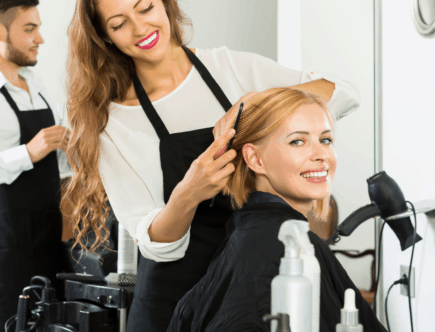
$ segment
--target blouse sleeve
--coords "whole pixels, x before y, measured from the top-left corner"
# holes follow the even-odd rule
[[[157,207],[146,185],[134,170],[130,166],[124,158],[108,135],[105,132],[100,135],[100,155],[99,170],[102,181],[104,187],[116,218],[127,230],[137,244],[142,255],[147,258],[159,262],[164,262],[177,260],[183,258],[187,249],[190,238],[190,226],[187,233],[180,239],[174,242],[168,243],[151,242],[148,232],[148,228],[156,216],[163,208]]]
[[[296,70],[285,67],[272,60],[257,54],[246,52],[233,51],[225,48],[232,71],[238,80],[245,93],[253,92],[260,92],[275,87],[292,86],[305,83],[323,78],[328,81],[335,83],[335,89],[333,95],[328,103],[328,107],[336,120],[338,120],[356,110],[360,105],[360,95],[357,87],[352,83],[341,80],[335,76],[308,69],[301,71]]]

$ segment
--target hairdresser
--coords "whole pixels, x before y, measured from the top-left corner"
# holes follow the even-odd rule
[[[6,320],[17,312],[18,297],[22,294],[23,288],[29,285],[31,277],[38,275],[49,277],[57,290],[57,297],[61,300],[63,284],[55,279],[56,273],[62,272],[59,256],[62,232],[62,216],[59,208],[61,179],[67,180],[71,173],[65,154],[68,141],[69,130],[59,125],[59,119],[40,80],[29,68],[37,63],[38,48],[44,42],[38,30],[41,24],[37,8],[38,0],[12,0],[0,2],[0,237],[0,329],[2,330]]]
[[[182,27],[188,22],[175,0],[78,0],[74,17],[69,30],[70,51],[68,68],[69,80],[69,114],[72,131],[68,152],[68,158],[73,169],[73,177],[65,199],[76,203],[73,216],[78,242],[89,227],[96,230],[97,238],[94,248],[105,243],[98,230],[104,227],[106,215],[101,214],[108,198],[117,218],[138,244],[141,254],[134,297],[128,320],[128,331],[165,331],[179,299],[200,280],[205,273],[213,255],[226,236],[225,223],[233,211],[228,197],[220,194],[235,166],[231,163],[236,154],[233,150],[224,153],[225,147],[234,133],[227,125],[236,116],[241,100],[247,100],[256,93],[276,86],[294,86],[319,95],[327,101],[332,112],[338,119],[358,108],[358,93],[347,83],[313,72],[301,72],[283,67],[271,60],[255,54],[232,51],[225,47],[209,50],[187,48]],[[211,198],[216,195],[214,206],[210,207]]]

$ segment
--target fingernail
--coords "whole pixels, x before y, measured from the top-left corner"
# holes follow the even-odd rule
[[[230,134],[231,138],[232,137],[235,135],[236,131],[233,129],[231,129]]]

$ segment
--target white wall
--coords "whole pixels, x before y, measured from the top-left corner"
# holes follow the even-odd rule
[[[40,0],[40,5],[37,7],[39,11],[42,23],[40,30],[41,34],[45,41],[45,43],[39,47],[38,62],[33,70],[41,77],[53,102],[57,103],[61,105],[66,101],[66,91],[65,87],[66,77],[66,64],[68,48],[67,28],[73,16],[75,5],[75,1],[71,0]]]
[[[322,71],[354,83],[358,86],[362,102],[360,108],[352,114],[340,120],[337,124],[336,142],[335,146],[338,159],[338,166],[333,185],[333,195],[337,199],[339,211],[339,222],[341,222],[357,208],[370,203],[366,179],[374,174],[374,107],[373,36],[373,2],[365,0],[293,0],[295,1],[279,0],[279,17],[280,29],[278,33],[278,57],[281,64]],[[350,237],[342,237],[341,241],[330,248],[337,250],[359,250],[374,249],[374,223],[369,221],[358,227]],[[355,260],[338,254],[336,255],[358,288],[370,289],[370,270],[373,259],[369,256]],[[300,31],[300,37],[293,35]],[[294,53],[299,53],[301,57],[294,56]]]
[[[180,6],[192,21],[193,25],[193,37],[189,43],[189,47],[210,48],[226,45],[231,49],[257,53],[275,60],[277,56],[276,0],[179,0]],[[66,92],[65,87],[66,73],[65,68],[68,50],[67,28],[73,16],[76,0],[41,0],[38,7],[42,22],[41,33],[46,43],[41,46],[35,71],[43,80],[49,91],[51,97],[55,103],[62,104],[66,99]]]
[[[383,68],[382,72],[383,104],[382,112],[383,122],[383,168],[400,186],[407,200],[414,202],[429,199],[435,199],[435,175],[434,171],[435,157],[434,137],[435,105],[433,98],[435,90],[435,38],[423,38],[417,32],[411,19],[410,0],[383,0],[382,11],[382,38]],[[433,324],[433,314],[435,307],[435,286],[433,282],[435,278],[435,218],[429,219],[424,215],[418,215],[417,231],[424,239],[416,245],[413,265],[416,269],[416,298],[412,300],[414,331],[430,331]],[[386,226],[383,242],[383,297],[384,301],[389,286],[400,277],[400,264],[409,265],[411,248],[401,253],[398,241],[393,232]],[[410,331],[410,323],[407,298],[400,294],[400,286],[395,286],[391,291],[388,302],[391,330],[397,332]]]
[[[189,46],[201,48],[211,48],[225,45],[229,48],[235,50],[257,53],[277,61],[277,27],[276,23],[277,15],[277,0],[179,0],[180,6],[191,19],[193,23],[193,38]]]

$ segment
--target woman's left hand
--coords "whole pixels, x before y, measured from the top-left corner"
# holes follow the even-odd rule
[[[215,141],[226,132],[229,128],[234,122],[237,116],[238,112],[241,102],[245,103],[251,98],[259,92],[250,92],[240,98],[216,124],[213,130],[214,139]],[[227,145],[225,145],[215,154],[214,159],[218,158],[225,152]]]

